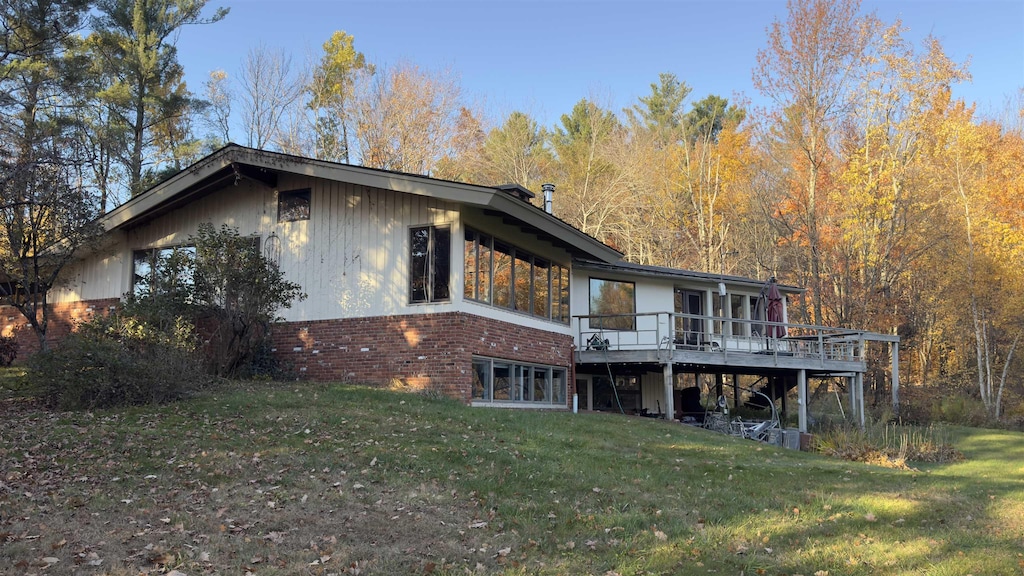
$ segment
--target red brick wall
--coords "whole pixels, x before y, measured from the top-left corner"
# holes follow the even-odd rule
[[[114,298],[68,303],[50,304],[49,309],[49,318],[47,330],[47,341],[51,344],[57,343],[73,331],[77,323],[89,320],[97,313],[106,313],[112,307],[119,305],[119,299]],[[18,362],[23,361],[40,349],[38,337],[24,316],[14,306],[0,306],[0,320],[2,327],[2,336],[17,336],[19,343]]]
[[[472,359],[474,355],[569,368],[572,362],[572,340],[570,336],[464,313],[446,313],[282,323],[274,326],[272,336],[277,357],[294,368],[301,378],[375,383],[383,385],[399,382],[413,387],[434,390],[468,403],[472,394]],[[70,333],[76,324],[119,305],[118,298],[51,305],[47,342],[57,343]],[[0,306],[3,335],[17,335],[20,344],[18,362],[39,350],[38,338],[19,311],[9,306]],[[569,379],[567,397],[571,399],[574,383]]]
[[[464,313],[446,313],[283,323],[273,328],[273,341],[277,357],[294,367],[300,377],[318,380],[340,380],[384,384],[398,382],[420,388],[435,390],[468,403],[472,393],[472,356],[476,355],[569,368],[572,361],[572,338],[566,335],[535,329]]]

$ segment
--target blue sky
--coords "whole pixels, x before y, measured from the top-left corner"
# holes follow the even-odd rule
[[[410,62],[429,70],[449,69],[458,76],[465,96],[495,118],[517,109],[527,111],[548,127],[584,96],[618,112],[646,94],[661,72],[671,72],[692,87],[691,100],[712,94],[763,104],[750,79],[758,50],[765,45],[766,29],[774,19],[786,20],[786,2],[774,0],[674,0],[626,2],[511,0],[446,1],[238,0],[209,1],[208,12],[217,6],[231,7],[230,13],[221,23],[184,29],[177,44],[190,88],[198,92],[209,72],[220,68],[235,77],[247,50],[260,43],[290,51],[297,64],[310,55],[318,56],[323,42],[336,30],[344,30],[355,37],[355,46],[372,62],[385,65]],[[909,38],[917,40],[931,34],[941,39],[948,55],[960,62],[970,59],[971,83],[955,87],[954,95],[976,103],[981,114],[996,116],[1004,110],[1006,100],[1024,86],[1024,0],[893,0],[865,2],[861,9],[876,12],[886,23],[902,17]]]

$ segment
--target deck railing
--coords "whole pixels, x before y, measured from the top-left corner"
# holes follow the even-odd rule
[[[664,312],[621,315],[583,315],[573,317],[573,326],[578,337],[577,345],[580,350],[637,351],[654,350],[690,350],[721,354],[752,354],[786,356],[834,361],[863,361],[863,331],[820,326]]]

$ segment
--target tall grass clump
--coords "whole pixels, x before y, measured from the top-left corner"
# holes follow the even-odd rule
[[[845,423],[828,427],[815,435],[815,449],[823,454],[849,460],[896,468],[909,468],[908,463],[943,463],[963,460],[963,454],[955,448],[943,429],[934,425],[922,426],[913,426],[879,420],[862,428],[850,423]]]

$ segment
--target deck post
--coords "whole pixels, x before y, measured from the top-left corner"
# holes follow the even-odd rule
[[[892,380],[891,384],[892,390],[892,407],[894,416],[899,417],[900,411],[899,384],[899,342],[891,342],[892,358]]]
[[[857,422],[859,404],[857,403],[856,380],[856,375],[847,376],[848,398],[849,410],[851,419]]]
[[[808,396],[807,373],[805,369],[800,369],[797,374],[799,412],[798,421],[798,428],[800,432],[806,433],[808,430]]]
[[[778,376],[771,376],[769,377],[771,396],[773,403],[776,399],[781,400],[781,404],[783,419],[788,418],[788,412],[789,408],[788,403],[788,381],[781,381],[782,386],[779,385],[780,381]],[[780,387],[783,389],[782,394],[778,394],[778,390]],[[784,378],[788,379],[788,375]]]
[[[665,399],[666,414],[665,418],[670,421],[674,420],[675,412],[673,393],[673,367],[671,362],[667,362],[663,364],[664,391]]]
[[[864,391],[864,373],[858,372],[856,375],[856,383],[858,410],[857,411],[861,428],[864,428],[866,423]]]

